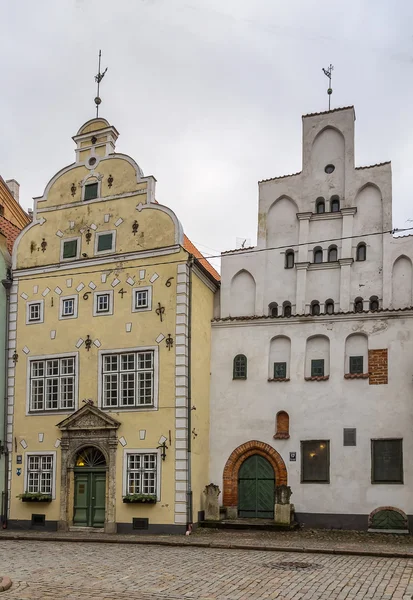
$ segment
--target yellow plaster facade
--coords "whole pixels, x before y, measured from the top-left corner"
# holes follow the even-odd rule
[[[128,156],[114,153],[117,131],[101,118],[87,122],[73,139],[77,143],[76,163],[60,171],[47,185],[43,196],[36,199],[33,223],[20,234],[13,253],[13,286],[9,338],[16,343],[9,356],[9,412],[14,416],[8,432],[11,455],[10,525],[66,530],[69,526],[102,527],[107,531],[132,532],[136,527],[155,531],[184,531],[202,509],[202,492],[208,481],[210,326],[217,281],[183,246],[183,229],[172,211],[154,201],[155,179],[144,176],[138,165]],[[39,514],[42,525],[33,524],[33,514]],[[135,502],[124,503],[124,496]]]

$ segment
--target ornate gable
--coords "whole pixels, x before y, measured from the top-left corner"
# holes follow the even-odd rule
[[[110,416],[95,406],[90,404],[86,404],[71,415],[56,425],[63,431],[84,430],[115,430],[119,428],[120,422]]]

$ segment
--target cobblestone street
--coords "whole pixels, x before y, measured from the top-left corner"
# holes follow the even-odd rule
[[[291,600],[357,600],[361,599],[380,600],[410,600],[413,593],[413,559],[307,554],[188,547],[164,547],[136,545],[72,543],[0,540],[0,561],[2,573],[10,576],[14,583],[10,591],[3,593],[6,600],[42,599],[139,600],[191,599],[208,600],[255,600],[268,599]]]

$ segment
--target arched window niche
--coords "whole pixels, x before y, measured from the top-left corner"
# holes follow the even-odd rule
[[[314,299],[311,303],[310,308],[310,313],[312,316],[316,316],[320,315],[320,305],[319,301],[315,300]]]
[[[271,317],[277,317],[278,315],[278,305],[276,302],[272,302],[269,304],[268,311],[268,315]]]
[[[276,416],[276,432],[273,438],[276,439],[290,439],[289,430],[289,416],[287,412],[283,411],[279,411]]]
[[[356,334],[351,334],[346,338],[345,345],[345,353],[344,376],[347,379],[368,378],[368,338],[366,334],[362,333],[354,333]]]
[[[256,285],[254,277],[247,270],[240,270],[233,278],[231,282],[230,295],[230,312],[231,316],[253,316],[255,313],[255,305]]]
[[[292,315],[292,306],[290,302],[289,301],[285,301],[284,303],[283,301],[283,316],[286,317],[291,317]]]
[[[333,245],[329,247],[328,252],[328,262],[337,262],[338,258],[338,251],[337,246]]]
[[[319,264],[323,262],[323,251],[321,247],[315,247],[313,251],[313,261],[315,264]]]
[[[287,250],[285,254],[285,268],[288,269],[293,268],[295,263],[295,258],[294,251],[292,250]]]
[[[325,201],[323,197],[319,197],[316,201],[316,213],[319,214],[324,214],[325,212]]]
[[[324,308],[325,314],[329,314],[330,315],[334,314],[335,310],[335,305],[334,300],[330,299],[327,299],[325,302]]]
[[[330,367],[330,341],[328,337],[323,335],[318,335],[308,338],[306,344],[305,367],[305,381],[319,381],[328,380]]]
[[[369,310],[372,311],[378,311],[379,309],[379,300],[377,296],[371,296],[369,302]]]
[[[340,201],[338,196],[336,195],[335,195],[331,197],[330,204],[330,211],[333,213],[339,212],[340,210]]]
[[[356,254],[356,261],[360,261],[359,262],[367,260],[366,259],[366,244],[363,242],[362,242],[357,245]]]
[[[364,308],[363,298],[359,297],[356,297],[354,301],[354,312],[359,313],[363,312]]]
[[[269,354],[268,377],[268,381],[289,381],[290,375],[291,340],[288,336],[275,336],[270,342]]]

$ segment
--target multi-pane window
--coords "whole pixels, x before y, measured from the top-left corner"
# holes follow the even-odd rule
[[[287,376],[287,363],[285,362],[275,362],[274,365],[274,378],[286,378]]]
[[[67,317],[74,316],[75,314],[75,299],[76,298],[73,297],[69,298],[64,298],[62,299],[61,310],[61,317]]]
[[[363,367],[363,356],[350,356],[349,359],[349,373],[352,374],[361,374],[364,372]]]
[[[63,259],[77,258],[78,239],[74,239],[74,240],[63,241],[63,250],[62,255]]]
[[[107,233],[101,233],[97,234],[97,249],[96,247],[97,252],[106,252],[114,250],[114,234],[111,232]]]
[[[403,466],[402,439],[382,439],[371,441],[372,447],[372,483],[403,483]]]
[[[240,354],[240,355],[235,356],[233,363],[233,379],[247,379],[247,359],[245,355]]]
[[[103,293],[97,295],[96,304],[96,312],[99,313],[105,313],[109,312],[110,306],[110,297],[109,293]]]
[[[135,293],[135,309],[139,310],[140,309],[148,308],[149,302],[149,293],[147,289],[144,289],[140,290],[136,290]]]
[[[293,268],[294,266],[294,260],[295,256],[294,255],[294,251],[290,250],[292,251],[287,251],[285,255],[285,268]]]
[[[52,495],[53,469],[53,455],[29,455],[27,458],[27,493],[39,493],[47,495]]]
[[[324,375],[324,359],[315,359],[311,360],[311,377],[325,376]]]
[[[98,196],[98,182],[93,182],[95,183],[90,183],[86,185],[85,184],[84,200],[88,200],[97,198]]]
[[[75,361],[74,357],[59,358],[42,360],[32,360],[30,364],[30,411],[34,412],[38,411],[61,410],[73,409],[75,402],[75,380],[76,374]]]
[[[329,483],[329,441],[321,440],[314,441],[301,441],[301,479],[302,483]]]
[[[40,321],[41,319],[41,305],[40,301],[35,303],[31,303],[28,308],[28,320],[29,322],[33,322]]]
[[[102,374],[103,382],[103,407],[107,408],[116,407],[153,406],[154,402],[154,355],[153,351],[140,351],[124,353],[103,355],[103,370]]]
[[[127,494],[137,494],[156,495],[157,480],[157,455],[153,453],[150,454],[139,453],[135,454],[127,454]]]

